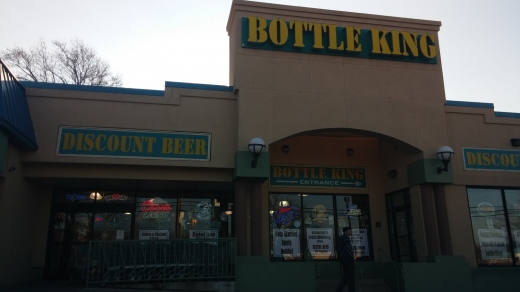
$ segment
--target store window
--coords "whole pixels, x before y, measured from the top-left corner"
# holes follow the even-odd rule
[[[301,194],[292,194],[272,193],[269,200],[270,224],[270,243],[272,260],[298,260],[311,256],[315,260],[328,260],[336,258],[336,239],[342,232],[342,228],[348,226],[353,228],[352,243],[361,259],[372,259],[371,247],[368,197],[364,195]]]
[[[520,242],[520,190],[489,189],[477,188],[468,188],[467,190],[470,213],[477,258],[477,263],[482,266],[511,265],[519,265]]]
[[[314,259],[330,259],[334,258],[335,225],[333,201],[333,195],[318,195],[302,194],[303,200],[303,211],[304,231],[305,245]]]
[[[217,200],[206,198],[180,198],[179,201],[178,224],[179,232],[179,238],[191,239],[196,238],[218,238],[221,229],[220,206]]]
[[[370,211],[367,196],[357,195],[342,196],[337,195],[336,198],[336,213],[338,222],[337,233],[342,235],[342,228],[347,226],[352,228],[352,243],[353,247],[360,259],[369,259],[373,256],[370,250],[371,245],[370,226]]]
[[[95,214],[94,219],[94,225],[93,240],[122,240],[130,238],[131,218],[131,213],[99,213]]]
[[[177,199],[173,198],[162,198],[157,196],[155,197],[138,197],[136,201],[135,222],[135,239],[145,240],[158,239],[175,239],[175,234],[176,212]]]
[[[276,260],[296,260],[302,258],[301,245],[302,222],[301,205],[301,196],[298,194],[271,194],[269,203],[270,221],[270,230],[271,254],[272,258]]]

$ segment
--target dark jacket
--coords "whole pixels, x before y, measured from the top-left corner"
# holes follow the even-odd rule
[[[349,261],[354,261],[354,253],[351,241],[349,236],[348,236],[344,234],[338,238],[338,258],[341,259],[345,259]]]

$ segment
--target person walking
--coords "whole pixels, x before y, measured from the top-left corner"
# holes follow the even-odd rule
[[[355,292],[355,262],[356,256],[353,249],[350,237],[352,234],[352,227],[343,227],[343,235],[339,237],[338,242],[338,258],[340,263],[343,270],[343,275],[339,284],[335,292],[342,292],[345,286],[348,285],[348,292]]]

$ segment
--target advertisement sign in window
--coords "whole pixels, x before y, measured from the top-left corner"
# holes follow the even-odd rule
[[[139,239],[144,240],[154,240],[169,239],[169,230],[139,230]]]
[[[323,257],[328,258],[334,252],[333,233],[333,228],[307,228],[307,244],[309,251],[313,257]]]
[[[351,240],[353,248],[357,253],[358,256],[369,256],[369,250],[367,237],[367,229],[352,229],[352,233]]]
[[[507,249],[507,240],[505,231],[500,229],[478,229],[478,235],[479,239],[482,258],[483,260],[508,258],[509,255]]]
[[[189,230],[189,238],[192,239],[198,239],[203,238],[201,239],[212,238],[218,238],[218,235],[219,231],[217,230]]]
[[[299,229],[274,229],[273,232],[273,256],[276,257],[292,256],[295,257],[300,256],[300,238]]]

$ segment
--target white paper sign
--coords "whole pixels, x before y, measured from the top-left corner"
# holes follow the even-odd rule
[[[123,240],[124,238],[124,230],[117,230],[116,236],[116,240]]]
[[[189,238],[192,239],[196,239],[203,238],[201,239],[210,238],[218,238],[218,230],[189,230]]]
[[[367,229],[352,229],[352,233],[351,240],[353,248],[354,251],[358,253],[358,255],[365,256],[369,256],[369,250],[367,234]]]
[[[324,257],[328,258],[334,252],[333,233],[333,228],[307,228],[307,245],[310,252],[313,257]]]
[[[480,244],[482,258],[483,260],[494,259],[499,259],[508,258],[509,255],[507,251],[507,240],[505,231],[500,229],[478,229],[478,233]]]
[[[273,256],[276,257],[291,256],[296,257],[300,256],[300,240],[299,229],[274,229],[273,232]]]
[[[169,230],[139,230],[139,239],[146,240],[159,239],[169,239]]]

